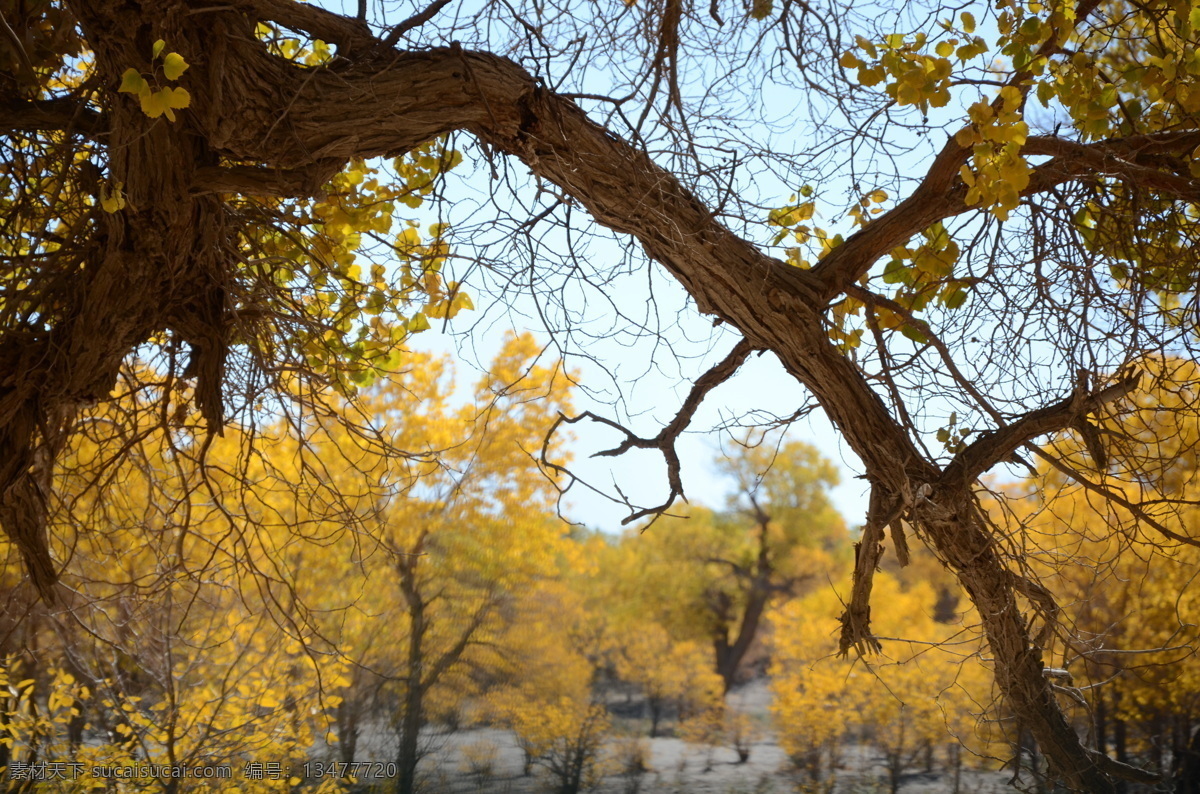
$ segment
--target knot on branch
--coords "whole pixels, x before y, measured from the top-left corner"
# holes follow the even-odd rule
[[[863,656],[873,653],[879,653],[882,647],[877,638],[870,631],[870,604],[849,605],[839,618],[841,629],[839,640],[839,656],[847,656],[851,648],[855,649],[858,655]]]

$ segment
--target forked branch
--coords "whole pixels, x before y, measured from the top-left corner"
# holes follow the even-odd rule
[[[551,438],[561,424],[572,424],[588,419],[610,427],[624,434],[624,440],[614,448],[594,453],[591,457],[616,457],[635,449],[657,449],[666,460],[669,491],[667,499],[659,506],[636,509],[631,506],[631,514],[621,521],[624,526],[648,516],[661,516],[679,499],[685,499],[681,473],[681,464],[676,446],[679,436],[687,429],[707,394],[733,376],[756,347],[743,337],[725,358],[698,378],[674,418],[652,438],[638,436],[616,421],[587,411],[573,417],[559,416],[546,434],[541,456],[541,464],[554,471],[565,474],[575,481],[579,479],[563,467],[548,461],[547,454]]]

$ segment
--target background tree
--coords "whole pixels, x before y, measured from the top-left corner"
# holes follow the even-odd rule
[[[555,492],[530,455],[550,414],[568,406],[568,380],[559,366],[538,364],[540,351],[530,336],[510,337],[471,398],[456,406],[447,362],[413,354],[413,369],[367,389],[358,403],[308,421],[301,436],[283,419],[257,429],[254,448],[232,431],[212,442],[200,467],[186,429],[150,426],[130,440],[119,416],[137,414],[142,394],[127,394],[72,440],[57,491],[63,503],[52,515],[57,536],[70,538],[75,562],[63,585],[92,596],[72,604],[73,622],[29,621],[23,659],[6,653],[5,675],[28,682],[20,704],[5,704],[6,741],[15,743],[21,763],[40,757],[82,763],[84,778],[96,767],[138,761],[189,767],[267,759],[294,773],[238,783],[248,789],[294,786],[313,747],[332,743],[351,762],[360,726],[371,719],[395,724],[400,787],[413,791],[424,725],[462,708],[480,672],[500,670],[500,639],[521,590],[542,578],[555,578],[568,547],[553,514]],[[119,484],[110,497],[99,501],[95,478]],[[31,721],[21,715],[49,707],[53,714]],[[353,427],[373,429],[387,438],[355,435]],[[164,776],[164,790],[191,784]],[[80,743],[83,721],[93,726],[86,745]]]
[[[532,337],[510,337],[475,390],[472,401],[452,407],[453,381],[444,376],[444,364],[416,358],[408,377],[379,382],[350,411],[364,411],[385,439],[365,444],[346,429],[361,424],[335,415],[304,439],[305,452],[321,462],[346,456],[353,465],[332,475],[342,499],[364,494],[356,506],[361,534],[343,533],[323,557],[340,568],[314,578],[307,566],[295,565],[291,574],[305,608],[336,616],[316,623],[342,653],[367,673],[360,684],[377,686],[396,699],[393,721],[399,737],[396,758],[401,792],[415,791],[422,727],[435,716],[447,723],[475,689],[474,678],[501,665],[499,636],[512,616],[513,600],[534,582],[557,575],[565,541],[560,524],[552,519],[556,491],[530,456],[551,416],[569,407],[567,375],[555,364],[542,364]],[[296,477],[281,466],[273,493],[285,493]],[[378,454],[395,448],[433,453],[421,458]],[[356,727],[343,718],[343,727],[352,733]],[[333,583],[354,583],[349,592]]]
[[[1109,480],[1092,419],[1148,385],[1135,374],[1149,354],[1194,355],[1197,114],[1193,16],[1188,5],[1006,1],[964,9],[931,5],[911,14],[860,3],[713,5],[708,12],[672,0],[631,6],[490,2],[441,18],[445,3],[403,9],[360,3],[353,17],[288,0],[250,0],[234,5],[91,0],[7,4],[2,58],[4,287],[0,326],[0,521],[46,600],[69,556],[46,538],[49,478],[78,420],[111,395],[122,364],[139,350],[157,379],[193,383],[187,394],[164,388],[149,411],[166,423],[181,403],[193,405],[214,435],[251,409],[262,391],[320,402],[320,386],[347,393],[398,361],[403,338],[470,305],[449,267],[450,244],[467,245],[485,283],[542,287],[542,316],[559,331],[581,326],[567,275],[598,300],[642,251],[685,289],[698,310],[731,331],[732,352],[698,381],[678,417],[647,438],[630,431],[622,447],[663,450],[671,471],[667,507],[683,494],[674,443],[705,396],[755,350],[771,350],[839,429],[873,489],[840,647],[874,650],[868,604],[885,531],[929,543],[974,603],[994,659],[998,690],[1044,750],[1056,777],[1077,790],[1112,791],[1114,775],[1146,778],[1082,744],[1055,701],[1026,597],[1050,610],[1027,567],[1019,530],[993,526],[976,503],[980,476],[1022,449],[1060,467],[1170,542],[1193,542],[1154,510],[1177,497],[1125,499]],[[493,201],[483,222],[465,201],[449,227],[390,229],[395,208],[442,195],[440,177],[458,160],[440,138],[474,139],[495,191],[520,182],[514,201]],[[1095,441],[1089,466],[1073,466],[1035,443],[1073,427]],[[591,229],[580,210],[631,244],[629,259],[579,256]],[[399,265],[378,270],[357,260],[377,242]],[[615,333],[662,325],[622,317]],[[510,174],[502,156],[519,160],[535,179]],[[667,508],[633,508],[632,521]]]
[[[602,743],[609,726],[609,716],[596,691],[597,668],[604,654],[603,617],[589,611],[581,594],[564,587],[562,582],[551,582],[529,592],[521,605],[522,618],[512,625],[507,640],[509,668],[494,693],[488,697],[488,709],[500,722],[512,728],[525,755],[525,775],[530,774],[535,763],[546,770],[557,794],[575,794],[593,788],[602,773]]]
[[[1073,642],[1054,649],[1061,691],[1073,701],[1076,721],[1094,736],[1097,746],[1120,760],[1145,764],[1186,788],[1200,757],[1194,744],[1197,682],[1187,661],[1194,653],[1198,607],[1193,582],[1197,552],[1193,546],[1164,547],[1098,495],[1072,481],[1056,469],[1044,467],[1038,477],[1024,484],[1009,502],[1027,526],[1039,552],[1031,560],[1063,606],[1054,619],[1070,625]],[[1196,362],[1167,359],[1150,363],[1159,379],[1159,389],[1134,399],[1126,411],[1095,427],[1110,451],[1110,473],[1124,482],[1120,495],[1129,502],[1140,499],[1144,491],[1164,493],[1191,505],[1177,514],[1165,514],[1189,535],[1196,535],[1196,448],[1200,426],[1178,406],[1195,401]],[[1090,456],[1096,440],[1090,432],[1079,432],[1056,447],[1061,458],[1079,463]],[[1131,476],[1136,469],[1147,481]]]
[[[898,792],[904,772],[919,763],[927,767],[941,748],[949,749],[948,765],[955,771],[960,763],[959,748],[986,757],[995,751],[990,745],[998,734],[977,723],[986,701],[989,674],[977,641],[967,629],[973,616],[951,626],[932,619],[938,599],[933,588],[923,581],[904,588],[892,576],[882,572],[877,583],[881,592],[873,618],[886,640],[883,655],[869,664],[837,657],[838,614],[843,608],[835,594],[825,589],[784,605],[777,613],[771,687],[775,697],[772,705],[781,744],[810,791],[833,791],[846,740],[857,731],[881,753],[891,792]]]
[[[736,488],[728,513],[715,514],[695,509],[687,520],[667,519],[621,540],[627,554],[615,568],[625,583],[622,594],[642,615],[650,614],[680,640],[707,643],[712,649],[714,669],[728,690],[737,678],[739,666],[760,633],[769,606],[826,580],[847,549],[845,524],[829,502],[826,489],[837,482],[836,469],[812,447],[796,440],[779,445],[738,446],[737,452],[722,459],[720,465],[732,478]]]

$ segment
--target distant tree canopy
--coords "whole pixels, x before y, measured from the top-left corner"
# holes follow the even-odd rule
[[[632,510],[631,519],[664,511],[684,493],[674,443],[705,396],[755,351],[771,351],[812,397],[838,428],[872,490],[840,642],[842,652],[876,648],[869,619],[872,578],[888,536],[896,551],[925,542],[972,599],[991,652],[998,689],[1069,788],[1112,792],[1115,777],[1147,777],[1084,745],[1066,721],[1044,671],[1049,655],[1075,645],[1030,560],[1039,547],[1013,511],[983,511],[979,478],[1002,462],[1035,457],[1109,506],[1114,542],[1146,536],[1165,547],[1196,543],[1178,515],[1195,497],[1193,481],[1175,483],[1177,440],[1122,421],[1140,394],[1173,392],[1170,411],[1194,414],[1200,175],[1200,16],[1188,3],[1009,0],[975,5],[761,2],[498,2],[410,4],[363,0],[347,15],[291,0],[0,0],[0,180],[0,521],[42,597],[54,600],[60,566],[45,531],[59,452],[117,390],[145,394],[140,416],[124,415],[118,433],[181,420],[195,407],[208,435],[287,405],[300,425],[380,374],[404,366],[407,338],[490,297],[504,306],[521,290],[535,294],[542,317],[568,349],[593,335],[651,334],[671,321],[627,314],[615,295],[621,274],[660,267],[683,287],[732,352],[698,381],[675,419],[650,438],[629,434],[621,449],[661,449],[671,477],[664,506]],[[445,175],[460,163],[460,146],[491,193],[450,193]],[[598,223],[626,247],[625,258],[593,255]],[[403,222],[423,202],[438,218],[434,225]],[[461,284],[474,267],[480,285],[472,298]]]
[[[766,442],[746,447],[738,445],[718,465],[733,477],[736,489],[728,512],[715,514],[695,508],[687,519],[668,519],[625,535],[613,574],[620,582],[615,599],[636,613],[635,622],[656,621],[677,637],[710,646],[713,666],[727,691],[738,678],[739,667],[757,638],[770,609],[797,595],[828,584],[827,577],[840,570],[849,542],[843,520],[830,503],[826,489],[837,481],[837,469],[808,444],[793,441],[777,446]]]

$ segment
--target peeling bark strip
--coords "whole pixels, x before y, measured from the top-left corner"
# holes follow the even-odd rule
[[[89,136],[107,150],[112,180],[124,183],[128,209],[104,215],[100,250],[74,278],[71,321],[56,326],[47,338],[0,339],[0,523],[21,550],[32,580],[51,599],[54,571],[45,540],[44,478],[78,404],[110,395],[120,362],[155,333],[170,328],[190,345],[200,409],[214,432],[222,427],[221,389],[233,310],[228,290],[237,262],[238,221],[218,197],[223,191],[263,196],[309,196],[350,157],[398,156],[445,132],[464,131],[523,163],[585,206],[599,224],[634,237],[693,296],[700,311],[721,318],[745,336],[732,367],[752,349],[769,349],[812,392],[862,461],[872,485],[871,507],[843,644],[871,646],[868,593],[884,530],[902,517],[955,573],[979,611],[994,658],[998,686],[1067,786],[1089,792],[1114,791],[1109,775],[1139,776],[1083,746],[1060,711],[1043,672],[1042,653],[1017,605],[1014,581],[971,499],[974,479],[1031,437],[1077,424],[1087,412],[1133,391],[1135,380],[1070,398],[985,435],[962,451],[945,471],[926,458],[857,369],[828,339],[824,310],[889,250],[940,219],[967,211],[957,171],[969,153],[951,139],[915,193],[852,236],[811,271],[799,271],[767,256],[714,220],[714,213],[643,152],[590,120],[571,100],[552,93],[509,59],[454,46],[418,52],[396,51],[397,32],[380,42],[362,22],[289,0],[239,0],[226,4],[162,0],[67,0],[95,53],[105,109],[99,114],[43,103],[11,109],[4,129],[58,129]],[[1144,178],[1151,163],[1138,158],[1192,150],[1194,134],[1145,136],[1125,152],[1109,144],[1084,145],[1030,138],[1030,149],[1053,158],[1036,168],[1027,195],[1101,170],[1115,178]],[[193,102],[174,125],[148,119],[131,97],[114,93],[124,69],[144,64],[153,41],[161,37],[193,64],[184,81]],[[274,21],[338,45],[340,57],[327,68],[303,68],[271,56],[253,34],[257,20]],[[1194,197],[1192,184],[1159,176],[1159,188]]]

